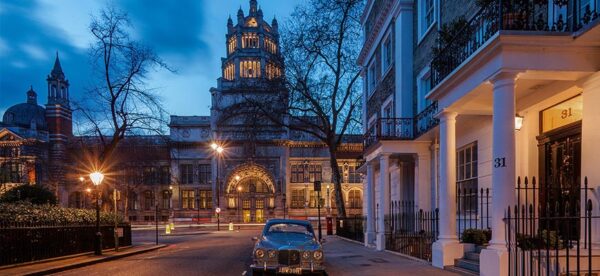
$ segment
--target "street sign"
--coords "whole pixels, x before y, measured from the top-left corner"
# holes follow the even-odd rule
[[[218,214],[221,212],[221,208],[219,207],[217,207],[215,211],[216,211],[217,215]]]
[[[315,191],[319,191],[320,193],[321,189],[321,181],[314,181],[314,189]]]

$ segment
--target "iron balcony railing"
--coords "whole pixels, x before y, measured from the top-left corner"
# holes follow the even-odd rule
[[[364,147],[365,149],[381,140],[412,140],[417,138],[434,127],[439,123],[438,119],[434,117],[438,110],[438,106],[437,102],[434,102],[413,118],[379,118],[376,123],[369,127],[364,138]]]
[[[433,88],[442,81],[500,30],[531,31],[543,31],[567,33],[577,31],[596,20],[600,13],[600,5],[599,1],[569,0],[488,0],[489,3],[480,9],[463,27],[455,31],[456,35],[444,45],[437,45],[440,50],[431,62],[432,73],[431,82]]]

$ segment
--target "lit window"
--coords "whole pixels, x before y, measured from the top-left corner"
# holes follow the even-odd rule
[[[273,54],[276,54],[277,52],[277,47],[275,42],[269,38],[267,37],[265,37],[264,40],[264,46],[267,51]]]
[[[358,209],[362,208],[362,202],[361,191],[359,190],[351,190],[348,195],[348,199],[349,203],[348,204],[350,209]]]
[[[478,151],[477,142],[473,142],[457,150],[456,162],[457,166],[457,189],[461,190],[457,194],[460,211],[461,213],[470,212],[477,212],[477,208],[478,174]]]
[[[246,78],[255,78],[260,77],[260,61],[256,60],[245,60],[240,62],[240,66],[241,68],[240,73],[241,77]]]
[[[228,44],[228,53],[230,54],[234,52],[236,48],[237,44],[237,41],[235,36],[233,36],[229,39]]]
[[[266,75],[268,79],[270,79],[279,78],[281,75],[281,70],[278,66],[273,63],[269,62],[266,67]]]
[[[193,190],[183,190],[181,193],[182,204],[182,208],[185,209],[194,209],[195,207],[195,191]]]
[[[243,33],[242,36],[242,48],[258,48],[259,46],[259,38],[257,34],[255,33]]]

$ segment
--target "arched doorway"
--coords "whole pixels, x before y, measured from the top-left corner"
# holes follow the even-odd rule
[[[266,221],[269,217],[270,211],[274,210],[275,206],[275,190],[273,178],[269,172],[263,167],[256,164],[247,164],[237,168],[229,175],[227,183],[228,183],[226,193],[229,210],[235,209],[236,220],[244,223],[255,222],[260,223]]]

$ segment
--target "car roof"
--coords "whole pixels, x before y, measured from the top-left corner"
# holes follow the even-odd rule
[[[304,225],[310,225],[312,226],[310,222],[306,220],[285,219],[284,219],[269,219],[266,224],[270,224],[287,223]]]

